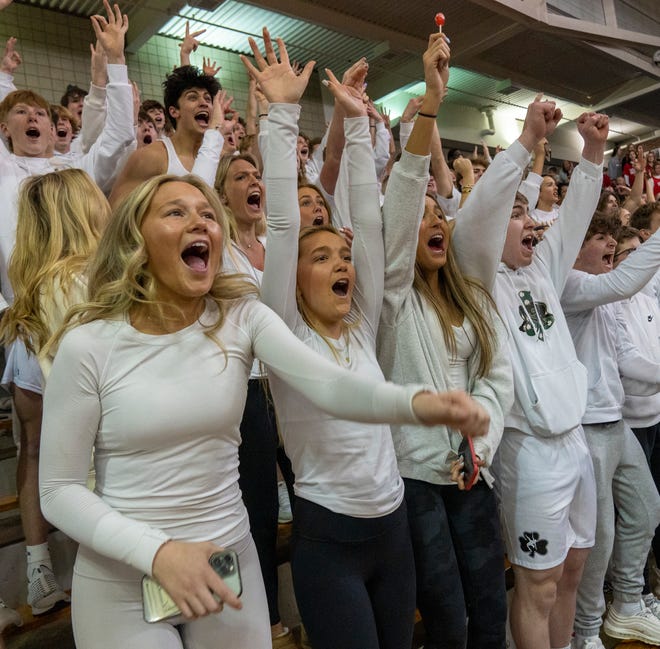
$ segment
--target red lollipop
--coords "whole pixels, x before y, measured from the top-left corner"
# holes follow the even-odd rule
[[[440,12],[435,15],[435,22],[438,27],[440,32],[442,31],[442,27],[445,23],[445,17],[443,13]]]

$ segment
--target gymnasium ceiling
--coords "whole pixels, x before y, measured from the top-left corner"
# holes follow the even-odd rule
[[[258,2],[203,0],[126,0],[120,3],[131,19],[127,47],[135,52],[154,34],[181,38],[188,18],[192,29],[207,29],[200,39],[201,43],[247,54],[247,34],[259,39],[262,25],[268,25],[272,34],[285,38],[292,59],[317,61],[319,69],[328,67],[339,73],[363,54],[370,62],[368,91],[372,98],[385,101],[398,93],[417,94],[423,89],[420,57],[430,31],[436,29],[432,18],[439,9],[446,15],[445,31],[451,38],[453,68],[447,102],[476,107],[525,107],[538,90],[559,100],[566,116],[576,116],[585,108],[607,112],[611,118],[614,139],[649,139],[660,136],[660,67],[652,64],[653,53],[660,48],[660,4],[659,0],[414,0],[262,0]],[[89,15],[98,11],[98,0],[17,0],[22,3],[80,15]]]

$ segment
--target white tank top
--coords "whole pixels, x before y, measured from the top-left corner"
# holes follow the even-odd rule
[[[166,150],[168,159],[167,174],[182,176],[192,173],[184,167],[177,155],[174,147],[169,137],[165,137],[161,140],[164,145]]]

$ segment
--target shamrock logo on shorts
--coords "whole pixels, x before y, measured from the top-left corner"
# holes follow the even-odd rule
[[[518,537],[522,551],[529,553],[532,558],[533,558],[537,552],[539,555],[543,555],[547,554],[547,547],[548,541],[540,538],[539,532],[523,532],[523,536]]]

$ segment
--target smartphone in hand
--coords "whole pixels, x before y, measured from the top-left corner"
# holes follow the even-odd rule
[[[465,487],[465,490],[470,490],[474,485],[478,479],[479,471],[478,461],[474,449],[473,443],[471,437],[463,437],[458,450],[458,455],[463,461],[463,475]]]
[[[143,604],[143,617],[147,623],[154,623],[181,615],[181,611],[163,587],[154,579],[145,575],[142,580]],[[242,584],[237,553],[232,550],[223,550],[213,554],[209,559],[209,563],[214,570],[223,580],[228,587],[239,597],[242,592]]]

